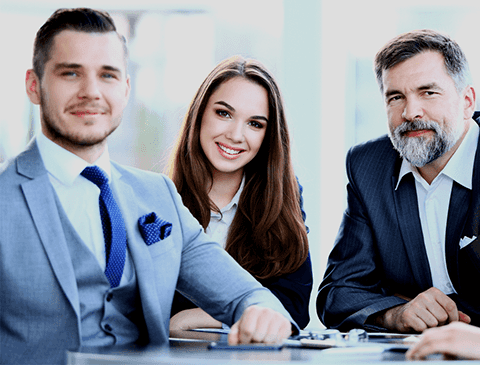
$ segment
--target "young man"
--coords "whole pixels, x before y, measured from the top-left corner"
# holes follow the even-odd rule
[[[124,38],[117,33],[113,22],[108,14],[90,9],[72,9],[56,11],[39,31],[35,39],[33,69],[27,71],[26,90],[31,101],[40,106],[41,132],[18,157],[2,166],[0,179],[0,362],[11,363],[31,362],[54,363],[63,361],[65,350],[85,346],[104,346],[137,343],[167,344],[172,297],[176,288],[222,322],[232,325],[228,341],[233,344],[251,342],[277,342],[291,335],[293,321],[277,299],[237,265],[219,245],[209,240],[198,223],[182,204],[172,182],[164,176],[118,165],[108,159],[107,138],[120,124],[130,90],[130,81],[126,72],[127,52]]]
[[[476,279],[480,273],[480,244],[478,240],[478,209],[480,205],[480,170],[479,128],[474,119],[475,95],[466,58],[458,45],[446,36],[429,30],[419,30],[400,35],[389,42],[376,54],[375,65],[377,79],[385,101],[390,132],[389,137],[385,136],[352,148],[347,155],[348,205],[317,298],[317,312],[326,326],[345,330],[356,327],[401,332],[418,332],[454,321],[460,321],[480,325],[480,300],[476,290]]]

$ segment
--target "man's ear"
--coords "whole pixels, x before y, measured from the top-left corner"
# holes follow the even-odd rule
[[[127,75],[126,84],[126,96],[127,102],[130,96],[131,88],[130,77],[131,76]]]
[[[29,98],[32,103],[38,105],[40,104],[41,97],[40,96],[40,81],[33,69],[29,69],[26,73],[26,77],[25,81],[26,91]]]
[[[472,116],[475,110],[476,104],[476,95],[474,87],[469,85],[464,91],[465,104],[464,105],[464,119],[468,119],[472,118]]]

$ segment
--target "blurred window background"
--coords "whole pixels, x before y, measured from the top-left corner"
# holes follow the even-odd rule
[[[374,55],[382,45],[397,34],[415,29],[429,28],[450,34],[467,53],[474,79],[478,83],[480,75],[480,58],[478,22],[480,15],[480,2],[468,0],[405,0],[397,3],[378,0],[244,0],[240,2],[228,0],[138,0],[134,1],[116,0],[77,1],[69,0],[0,0],[0,81],[0,163],[22,151],[28,142],[39,130],[39,108],[32,105],[26,96],[24,82],[26,69],[31,68],[33,41],[36,31],[58,7],[91,7],[107,10],[114,17],[120,32],[127,37],[130,49],[129,73],[132,79],[132,92],[121,127],[108,139],[111,158],[125,164],[162,173],[189,103],[199,85],[214,66],[223,59],[238,54],[262,61],[276,77],[284,96],[289,126],[292,136],[295,171],[303,186],[315,282],[311,305],[311,328],[322,327],[315,313],[316,292],[324,272],[328,254],[332,247],[345,205],[345,154],[352,145],[378,136],[387,132],[383,100],[377,87],[372,64]]]

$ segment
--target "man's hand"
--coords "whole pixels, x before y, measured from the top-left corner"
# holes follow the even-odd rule
[[[440,353],[445,355],[456,356],[472,359],[480,359],[480,328],[459,322],[455,322],[443,327],[430,329],[424,332],[420,341],[410,348],[406,355],[407,360],[417,360],[422,359],[431,354]]]
[[[291,324],[288,319],[281,314],[271,309],[253,305],[246,309],[239,320],[231,328],[228,337],[228,341],[230,345],[253,343],[278,343],[292,335]]]
[[[470,322],[470,317],[457,309],[456,303],[437,288],[432,287],[416,296],[415,298],[407,303],[389,309],[375,320],[376,323],[388,329],[400,332],[421,332],[428,328],[440,326],[455,321]]]

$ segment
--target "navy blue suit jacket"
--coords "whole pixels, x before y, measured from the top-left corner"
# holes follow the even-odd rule
[[[378,139],[355,146],[348,152],[346,164],[348,178],[347,193],[347,205],[334,247],[329,257],[326,272],[317,297],[317,312],[322,322],[328,327],[343,330],[354,328],[373,328],[365,324],[367,317],[406,302],[393,294],[399,294],[411,298],[432,287],[432,279],[423,238],[413,174],[407,175],[395,191],[402,159],[392,145],[387,135]],[[465,236],[472,237],[472,228],[478,217],[480,186],[480,147],[479,143],[474,164],[473,187],[471,191],[454,182],[447,221],[446,236],[447,270],[458,295],[451,295],[459,308],[471,316],[473,324],[480,325],[480,306],[477,289],[467,286],[464,280],[459,280],[462,268],[458,264],[460,238]],[[479,277],[479,270],[462,274]],[[474,116],[480,122],[480,113],[476,112]]]

